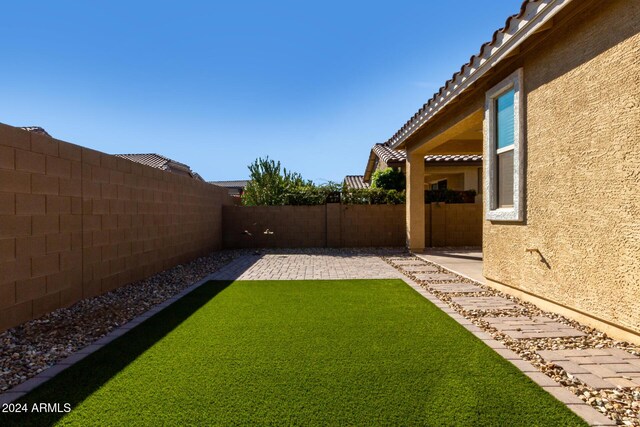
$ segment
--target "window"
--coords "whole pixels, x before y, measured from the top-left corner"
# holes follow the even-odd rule
[[[485,122],[487,127],[485,133],[486,173],[485,192],[488,196],[486,203],[486,219],[494,221],[522,221],[524,216],[524,132],[523,125],[524,121],[522,83],[522,70],[520,69],[487,92],[486,96],[485,115]]]
[[[442,180],[435,183],[431,184],[431,190],[446,190],[447,188],[447,180]]]

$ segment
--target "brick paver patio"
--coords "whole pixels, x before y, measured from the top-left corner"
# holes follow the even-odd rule
[[[584,333],[570,326],[566,325],[544,316],[529,317],[523,316],[517,317],[485,318],[482,319],[487,322],[497,329],[516,339],[539,338],[573,337],[586,335]]]
[[[560,366],[569,373],[592,387],[596,389],[622,387],[640,387],[640,358],[620,349],[586,349],[582,350],[551,350],[538,352],[545,360]]]
[[[309,280],[335,279],[370,279],[403,278],[402,273],[383,261],[378,255],[352,255],[280,254],[266,254],[264,255],[249,255],[240,257],[219,271],[213,276],[214,280]]]

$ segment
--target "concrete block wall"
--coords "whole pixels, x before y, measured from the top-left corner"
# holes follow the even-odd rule
[[[404,246],[406,241],[406,230],[405,205],[340,205],[341,211],[341,246],[346,247],[395,247]]]
[[[137,164],[96,151],[9,126],[0,124],[0,331],[39,316],[60,307],[67,306],[81,299],[103,293],[220,248],[222,241],[222,205],[231,202],[226,190],[209,184]]]
[[[432,203],[425,205],[425,241],[427,246],[434,247],[447,247],[482,246],[483,215],[482,204],[477,203],[459,204]]]
[[[326,211],[325,206],[260,206],[254,207],[232,206],[224,206],[222,211],[223,237],[223,244],[225,248],[259,248],[326,247]]]
[[[225,248],[271,247],[276,248],[311,247],[348,247],[403,246],[405,242],[405,222],[404,205],[350,205],[329,204],[318,206],[269,206],[251,207],[223,206],[223,240]],[[265,233],[267,229],[274,234]]]

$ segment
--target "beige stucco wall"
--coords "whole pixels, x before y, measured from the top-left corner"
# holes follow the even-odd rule
[[[495,80],[507,75],[518,66],[523,66],[526,97],[526,217],[524,224],[485,223],[483,236],[484,274],[489,279],[546,299],[629,330],[640,333],[640,1],[605,1],[559,28],[514,66],[500,71]],[[528,253],[525,249],[539,249],[547,264],[535,253]]]

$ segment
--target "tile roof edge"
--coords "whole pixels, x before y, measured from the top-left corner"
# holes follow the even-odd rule
[[[494,32],[491,41],[483,43],[478,54],[471,56],[470,60],[441,87],[393,136],[386,141],[385,145],[394,148],[401,144],[447,104],[483,75],[510,52],[573,0],[524,0],[521,5],[519,13],[508,17],[504,27]],[[508,44],[513,41],[506,51],[502,49],[504,45]],[[509,38],[505,36],[512,32],[514,33]]]
[[[156,153],[121,153],[112,155],[114,156],[131,160],[130,157],[137,156],[135,157],[142,156],[155,156],[159,158],[164,160],[168,164],[173,164],[184,169],[190,171],[188,172],[193,172],[190,167],[190,166],[186,164],[172,159],[160,154]]]

